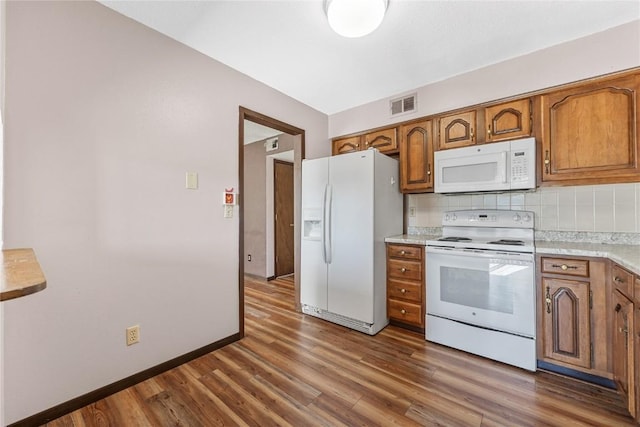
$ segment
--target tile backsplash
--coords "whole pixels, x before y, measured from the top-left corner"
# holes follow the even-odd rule
[[[449,210],[470,209],[501,209],[526,210],[535,212],[535,226],[536,230],[565,231],[607,232],[640,233],[640,183],[616,184],[561,187],[543,187],[534,191],[491,194],[450,195],[432,194],[408,195],[408,206],[415,209],[415,216],[408,218],[408,227],[441,227],[442,213]]]

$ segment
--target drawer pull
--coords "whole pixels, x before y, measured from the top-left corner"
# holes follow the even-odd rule
[[[407,292],[406,289],[402,288],[404,289],[400,289],[400,291],[403,295],[404,294]]]
[[[400,253],[401,255],[405,255],[406,253],[406,251],[405,250],[401,250]]]
[[[400,311],[402,315],[403,313],[403,315],[407,313],[405,309],[401,309]]]
[[[624,279],[621,278],[617,276],[615,276],[614,279],[615,282],[618,283],[623,283],[625,282]]]
[[[407,271],[405,267],[401,267],[403,268],[400,268],[400,270],[403,274],[404,273]]]
[[[565,271],[568,269],[576,269],[579,267],[575,266],[563,264],[561,265],[556,264],[552,264],[552,267],[555,268],[559,268]]]
[[[617,313],[618,312],[620,311],[622,307],[621,304],[618,303],[618,305],[617,303],[614,309]]]
[[[545,298],[547,313],[551,314],[551,302],[552,302],[550,294],[550,288],[548,285],[546,288],[546,293]]]

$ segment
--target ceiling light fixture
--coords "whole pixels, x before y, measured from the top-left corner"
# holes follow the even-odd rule
[[[384,17],[388,4],[388,0],[325,0],[325,9],[330,27],[337,33],[342,36],[352,38],[364,36],[374,31],[381,23]]]

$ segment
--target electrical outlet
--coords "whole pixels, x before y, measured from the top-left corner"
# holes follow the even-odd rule
[[[409,217],[415,217],[416,212],[415,211],[415,207],[409,207]]]
[[[135,326],[128,327],[126,330],[126,342],[128,346],[132,345],[139,342],[140,334],[140,329],[139,325],[135,325]]]

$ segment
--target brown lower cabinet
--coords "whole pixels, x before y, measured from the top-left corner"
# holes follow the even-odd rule
[[[538,254],[537,258],[538,318],[538,359],[548,365],[559,367],[559,371],[583,378],[596,377],[612,381],[627,404],[629,412],[640,423],[640,288],[639,279],[622,267],[607,259],[563,256],[559,257]]]
[[[392,324],[424,333],[425,321],[425,289],[424,246],[391,243],[387,243],[387,312]]]
[[[606,302],[607,298],[606,273],[607,261],[595,258],[561,257],[538,256],[539,275],[538,326],[538,359],[555,365],[611,380],[612,376],[609,357]]]

